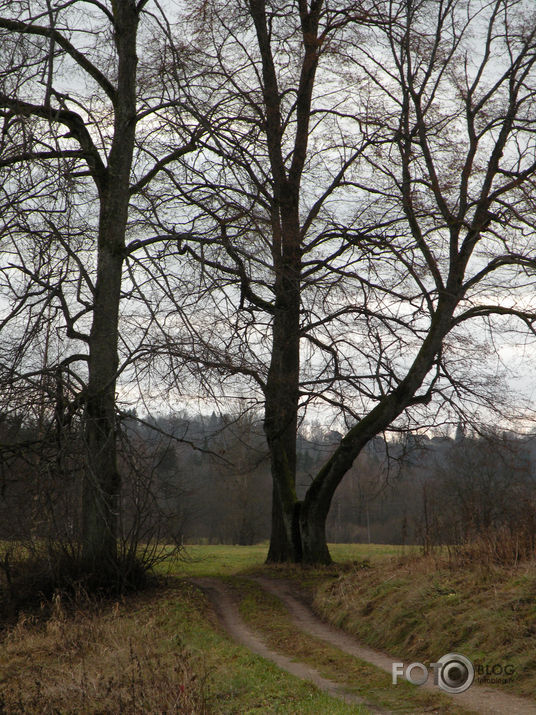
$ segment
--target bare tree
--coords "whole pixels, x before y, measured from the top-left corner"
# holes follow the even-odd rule
[[[59,375],[66,386],[62,418],[67,422],[82,409],[86,447],[81,534],[82,558],[87,569],[113,575],[117,567],[117,539],[120,486],[116,440],[116,404],[119,374],[129,362],[133,348],[132,328],[119,336],[121,298],[133,298],[128,271],[137,251],[159,238],[144,232],[139,220],[132,217],[133,207],[143,210],[143,190],[157,174],[194,145],[189,131],[183,134],[160,81],[161,65],[165,60],[158,32],[165,20],[156,3],[154,15],[147,0],[75,0],[64,4],[50,0],[0,2],[0,117],[2,124],[0,152],[2,223],[2,332],[6,336],[1,366],[6,395],[27,391],[30,401],[37,395],[50,393],[50,376]],[[155,141],[165,113],[174,127],[174,139]],[[145,55],[138,61],[140,46]]]
[[[170,177],[176,190],[161,210],[161,228],[172,235],[179,229],[168,220],[183,208],[181,252],[198,260],[198,284],[205,287],[193,345],[161,323],[154,334],[154,354],[167,354],[174,368],[190,356],[219,375],[246,377],[265,401],[265,431],[271,455],[273,483],[273,514],[269,561],[330,562],[324,525],[337,486],[366,443],[384,430],[401,428],[407,419],[430,425],[442,405],[468,412],[500,408],[499,372],[486,335],[532,335],[535,312],[533,285],[534,171],[535,16],[528,3],[506,0],[364,2],[350,6],[318,0],[297,0],[283,9],[264,0],[203,3],[191,32],[198,49],[193,66],[173,68],[178,85],[185,85],[181,72],[190,72],[189,94],[183,99],[205,128],[201,154]],[[296,487],[296,431],[305,410],[316,403],[342,411],[349,429],[300,499]],[[165,268],[177,312],[181,312],[181,287],[170,265]],[[212,310],[215,319],[204,318],[203,309]]]
[[[202,3],[178,28],[147,2],[78,0],[68,3],[4,3],[0,105],[3,121],[0,166],[4,175],[2,236],[9,257],[4,268],[4,293],[11,301],[2,327],[14,331],[6,343],[6,385],[52,390],[51,371],[71,393],[62,420],[82,404],[90,467],[85,482],[83,544],[87,561],[114,564],[119,486],[115,439],[115,401],[118,373],[152,383],[158,374],[165,386],[203,377],[206,394],[231,400],[231,387],[241,399],[247,379],[250,404],[264,401],[264,427],[271,458],[273,486],[271,561],[329,562],[324,526],[335,490],[367,442],[384,430],[401,428],[404,420],[433,421],[442,404],[466,410],[498,407],[497,370],[484,373],[486,336],[498,327],[531,335],[535,316],[532,280],[535,21],[529,4],[520,0],[407,0],[354,3],[296,0],[283,9],[265,0]],[[296,436],[299,423],[309,408],[342,413],[348,431],[302,495],[296,485]],[[121,297],[131,300],[121,317],[130,328],[118,333]],[[144,72],[137,73],[137,45],[145,48]],[[28,356],[41,344],[39,366]]]

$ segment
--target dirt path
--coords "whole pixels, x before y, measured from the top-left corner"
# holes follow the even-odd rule
[[[393,657],[361,645],[351,636],[327,624],[314,614],[294,585],[289,582],[263,577],[253,579],[266,590],[280,599],[287,607],[296,625],[305,632],[329,643],[349,654],[369,662],[391,674],[392,670]],[[465,692],[455,695],[450,695],[454,702],[465,708],[488,715],[536,715],[536,702],[510,695],[495,689],[474,685]],[[430,676],[428,683],[423,686],[438,691]]]
[[[246,626],[240,616],[235,598],[231,590],[223,583],[217,579],[211,578],[197,578],[190,581],[200,587],[209,598],[224,628],[234,639],[256,654],[275,663],[278,667],[302,679],[312,682],[321,690],[350,704],[357,704],[362,705],[372,712],[390,715],[389,711],[370,704],[358,696],[348,692],[342,685],[322,677],[316,670],[303,663],[297,662],[268,648],[260,638]]]
[[[210,599],[223,626],[232,637],[253,652],[273,662],[279,667],[300,678],[312,682],[325,692],[346,702],[363,705],[372,712],[385,713],[390,712],[379,708],[348,692],[342,685],[322,677],[316,670],[303,663],[297,662],[268,648],[262,640],[244,623],[239,614],[236,598],[231,589],[217,578],[199,578],[191,580],[202,589]],[[268,592],[280,599],[287,607],[294,622],[302,631],[327,642],[346,653],[368,662],[391,674],[394,657],[361,645],[350,635],[322,621],[311,609],[299,589],[292,582],[264,577],[256,577],[252,579]],[[455,695],[449,695],[458,706],[486,715],[536,715],[536,702],[507,694],[495,689],[474,685],[466,692]],[[440,692],[430,679],[423,687]]]

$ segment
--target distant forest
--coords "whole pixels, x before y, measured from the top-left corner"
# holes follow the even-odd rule
[[[388,442],[379,436],[372,440],[345,477],[334,498],[327,523],[328,542],[419,544],[427,549],[437,544],[462,544],[486,534],[521,537],[534,549],[536,530],[536,436],[516,437],[506,434],[466,434],[460,425],[454,437],[411,435]],[[180,543],[253,544],[270,538],[271,473],[266,443],[259,416],[194,415],[184,414],[144,420],[132,414],[122,417],[120,461],[122,468],[122,532],[125,539],[133,528],[142,537],[153,538],[156,529],[162,539]],[[81,498],[81,474],[75,426],[60,450],[55,440],[66,438],[51,425],[29,425],[11,418],[0,422],[1,455],[0,466],[0,538],[51,537],[51,528],[67,542],[75,536],[72,516]],[[304,493],[316,472],[338,445],[342,435],[317,423],[301,429],[298,438],[298,498]]]

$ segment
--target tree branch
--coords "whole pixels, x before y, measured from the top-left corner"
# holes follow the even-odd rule
[[[114,105],[116,101],[116,91],[112,84],[100,70],[88,60],[86,56],[74,47],[69,40],[56,30],[52,28],[0,17],[0,28],[5,29],[22,34],[29,34],[51,38],[74,59],[76,63],[92,77],[105,92]]]
[[[101,191],[107,178],[107,170],[81,116],[75,112],[70,110],[55,108],[34,104],[0,94],[0,107],[9,108],[15,115],[26,116],[36,116],[52,122],[57,122],[67,127],[69,131],[65,138],[73,137],[78,141],[92,175]],[[70,150],[66,150],[69,157]]]

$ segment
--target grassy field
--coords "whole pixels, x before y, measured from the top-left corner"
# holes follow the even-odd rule
[[[75,608],[56,599],[51,616],[25,615],[3,635],[0,651],[0,713],[141,713],[180,712],[203,713],[360,713],[360,708],[346,706],[230,641],[220,628],[201,592],[183,579],[188,577],[217,576],[240,588],[242,617],[259,631],[276,650],[314,665],[324,676],[348,684],[366,700],[399,712],[462,712],[446,705],[441,693],[427,694],[407,684],[392,689],[387,675],[297,631],[279,602],[242,577],[260,570],[276,577],[294,578],[315,597],[315,606],[325,617],[357,635],[363,642],[401,656],[426,662],[454,649],[481,663],[512,663],[516,677],[502,687],[518,693],[531,694],[536,690],[536,569],[534,564],[509,568],[455,567],[444,559],[425,559],[415,550],[373,545],[334,545],[331,552],[338,565],[317,569],[263,568],[267,545],[249,547],[189,546],[184,559],[159,567],[164,581],[153,589],[115,602],[78,604]]]
[[[192,545],[186,546],[182,559],[172,563],[162,564],[159,570],[164,574],[171,574],[191,576],[218,576],[233,575],[245,570],[257,568],[263,564],[266,558],[268,550],[268,543],[245,547],[224,545]],[[387,557],[394,556],[401,557],[408,553],[408,549],[415,551],[415,547],[408,547],[368,544],[331,544],[330,549],[332,557],[337,564],[345,563],[349,565],[354,561],[378,560]],[[322,574],[323,569],[317,571]]]

